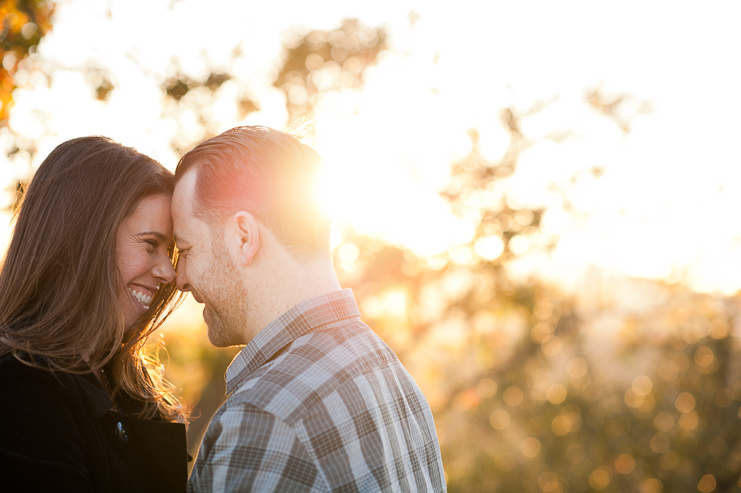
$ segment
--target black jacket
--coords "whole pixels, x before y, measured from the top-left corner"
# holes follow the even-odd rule
[[[187,452],[185,428],[183,424],[134,418],[111,411],[112,403],[107,393],[93,374],[75,375],[63,372],[52,372],[29,367],[9,356],[0,359],[0,491],[7,492],[185,492],[187,480]]]

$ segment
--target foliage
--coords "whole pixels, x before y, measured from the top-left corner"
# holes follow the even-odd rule
[[[189,120],[194,120],[195,125],[183,126],[176,134],[172,143],[172,147],[178,155],[182,155],[198,143],[218,134],[221,130],[213,115],[213,99],[216,92],[227,82],[236,78],[226,69],[211,67],[206,74],[198,78],[193,78],[182,71],[176,61],[173,61],[174,74],[163,82],[162,86],[166,95],[163,111],[164,114],[173,117],[176,121]],[[238,100],[239,116],[242,120],[249,114],[260,109],[260,104],[250,97],[249,88],[240,85]],[[232,53],[232,63],[241,55],[241,51],[237,47]],[[194,129],[196,133],[189,133]]]
[[[290,122],[310,117],[321,96],[331,92],[362,87],[364,70],[376,62],[378,56],[386,47],[386,35],[383,29],[368,28],[351,19],[343,22],[338,29],[327,31],[314,31],[298,36],[286,46],[280,68],[272,84],[284,93]],[[171,69],[172,75],[162,81],[161,86],[166,96],[163,111],[165,115],[184,123],[175,135],[171,145],[176,154],[181,155],[198,143],[219,133],[223,130],[215,117],[213,104],[216,94],[227,81],[237,85],[236,103],[238,110],[238,118],[243,121],[248,115],[261,109],[261,105],[249,84],[233,72],[234,63],[244,55],[241,47],[237,46],[231,52],[231,62],[223,66],[209,66],[200,74],[186,74],[181,68],[177,60],[173,60]]]
[[[386,47],[386,32],[381,28],[375,29],[363,27],[357,20],[345,20],[339,29],[328,31],[312,31],[287,46],[284,63],[273,85],[285,92],[291,121],[310,115],[314,107],[318,104],[320,94],[362,87],[364,70],[376,62],[379,55]]]
[[[728,335],[727,311],[720,309],[711,323],[703,317],[699,333],[683,338],[681,333],[673,333],[651,350],[658,365],[645,374],[636,375],[624,383],[614,374],[618,368],[602,365],[583,338],[588,320],[580,320],[569,302],[552,298],[553,293],[540,288],[534,291],[536,302],[522,335],[507,360],[471,379],[470,387],[462,389],[436,411],[451,491],[626,491],[694,491],[711,483],[718,485],[718,491],[735,491],[741,469],[739,440],[741,433],[738,420],[740,389],[726,371],[733,341]],[[624,356],[628,361],[644,344],[650,347],[651,336],[637,338]],[[480,351],[498,353],[496,347],[477,345]]]
[[[54,8],[53,2],[44,0],[5,0],[0,6],[0,17],[2,21],[2,32],[0,32],[0,59],[3,63],[0,67],[0,120],[0,124],[6,124],[13,99],[13,91],[16,87],[14,76],[19,66],[29,55],[33,54],[42,37],[46,34],[51,27],[50,18]]]
[[[498,118],[509,137],[509,147],[498,162],[488,162],[479,151],[477,131],[470,130],[471,153],[451,166],[451,182],[441,191],[454,213],[476,221],[476,233],[470,242],[431,258],[420,258],[409,250],[345,229],[335,255],[335,268],[343,286],[352,288],[366,321],[393,348],[421,386],[434,411],[450,491],[637,491],[644,493],[667,491],[735,491],[741,468],[738,417],[741,396],[731,327],[735,310],[733,301],[697,295],[681,288],[651,284],[657,302],[648,310],[618,309],[608,303],[591,303],[563,293],[538,281],[511,278],[510,265],[530,252],[550,250],[558,241],[540,227],[544,209],[524,207],[507,195],[507,181],[515,175],[521,154],[535,143],[525,138],[521,123],[547,105],[541,102],[526,110],[505,107]],[[347,21],[337,30],[308,32],[287,43],[285,57],[273,85],[285,93],[290,121],[308,117],[326,94],[361,88],[365,69],[375,64],[386,45],[386,33]],[[189,433],[193,452],[208,417],[223,399],[223,372],[230,355],[172,333],[168,337],[171,356],[170,377],[184,387],[192,402],[202,390],[196,423]],[[176,111],[194,111],[202,116],[203,136],[209,135],[208,96],[233,77],[228,70],[213,70],[205,79],[193,80],[179,72],[163,85]],[[586,93],[585,102],[628,133],[631,116],[648,109],[627,95],[607,96],[599,88]],[[553,133],[544,138],[558,142],[571,136]],[[620,329],[610,337],[605,327],[618,325]],[[247,110],[260,106],[248,98]]]
[[[452,184],[443,193],[462,214],[475,203],[481,219],[477,233],[463,254],[454,249],[439,258],[421,259],[399,248],[345,230],[334,264],[344,286],[353,288],[366,322],[390,344],[421,385],[435,414],[450,491],[639,491],[645,493],[665,491],[737,491],[741,465],[741,427],[738,422],[741,387],[731,328],[736,305],[730,300],[717,299],[657,284],[651,298],[662,300],[648,313],[633,314],[628,310],[609,313],[610,305],[585,310],[583,302],[536,281],[512,281],[506,266],[519,256],[510,246],[519,235],[539,236],[541,210],[514,209],[504,197],[491,201],[496,189],[492,184],[512,174],[524,143],[513,121],[517,111],[504,110],[502,122],[510,128],[511,146],[500,163],[489,163],[479,157],[475,144],[471,155],[453,166]],[[608,319],[617,319],[623,329],[612,341],[596,341],[590,329]],[[492,237],[499,238],[496,258],[476,244]],[[527,242],[548,249],[554,240]],[[476,195],[484,189],[491,198],[487,203]]]

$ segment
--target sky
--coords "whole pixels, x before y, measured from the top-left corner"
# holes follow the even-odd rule
[[[18,79],[25,87],[18,90],[9,126],[37,144],[38,152],[31,161],[22,153],[11,160],[0,156],[0,186],[28,167],[37,166],[57,144],[80,135],[102,134],[136,147],[172,168],[178,159],[169,146],[174,136],[193,125],[187,114],[177,122],[165,109],[161,83],[174,73],[173,59],[184,73],[194,76],[229,63],[235,46],[242,52],[231,68],[243,86],[227,81],[216,95],[212,123],[221,131],[243,123],[283,127],[287,118],[284,95],[271,86],[286,40],[310,29],[336,29],[345,18],[356,18],[369,27],[384,27],[389,33],[389,50],[366,72],[364,89],[327,98],[317,109],[315,144],[327,163],[325,194],[339,224],[347,221],[361,231],[413,249],[421,255],[434,255],[472,239],[472,221],[454,216],[438,192],[448,183],[450,164],[470,152],[469,129],[479,131],[483,155],[495,162],[506,150],[507,136],[498,119],[501,108],[512,107],[524,111],[542,101],[546,108],[523,121],[523,134],[536,143],[523,153],[516,174],[504,184],[515,201],[525,207],[545,207],[544,229],[561,237],[553,255],[529,254],[512,268],[523,275],[536,274],[567,286],[585,270],[596,267],[629,276],[684,282],[695,290],[731,294],[741,289],[741,167],[741,68],[738,63],[741,32],[737,27],[741,6],[737,1],[686,2],[578,1],[552,2],[518,1],[466,1],[451,3],[406,0],[365,2],[256,2],[232,0],[138,0],[116,1],[65,0],[59,1],[52,31],[42,40],[36,61]],[[586,103],[586,93],[599,87],[606,95],[630,94],[624,111],[632,116],[628,133]],[[97,101],[82,69],[91,65],[111,73],[115,88],[107,102]],[[240,87],[248,87],[262,109],[240,121],[234,101]],[[571,136],[559,143],[543,140],[549,133],[567,131]],[[563,196],[562,192],[578,213],[568,212]],[[52,73],[51,82],[32,68]],[[595,167],[603,170],[599,178],[587,172]]]

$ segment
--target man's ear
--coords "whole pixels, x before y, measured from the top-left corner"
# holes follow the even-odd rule
[[[231,227],[233,235],[232,240],[232,246],[236,248],[238,260],[244,266],[250,265],[260,246],[260,241],[257,221],[253,215],[244,211],[239,211],[231,218]]]

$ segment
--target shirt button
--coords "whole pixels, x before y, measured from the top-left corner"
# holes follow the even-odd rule
[[[115,433],[117,437],[121,442],[126,443],[128,440],[128,436],[126,431],[122,423],[118,422],[116,426]]]

